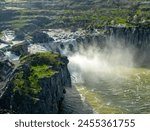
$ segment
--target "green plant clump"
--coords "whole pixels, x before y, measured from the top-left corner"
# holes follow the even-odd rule
[[[43,53],[38,53],[27,56],[21,58],[21,63],[29,63],[33,66],[44,65],[49,65],[57,67],[65,64],[60,60],[61,57],[57,54],[56,54],[49,52],[45,52]]]

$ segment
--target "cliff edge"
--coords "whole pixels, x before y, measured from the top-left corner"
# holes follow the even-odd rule
[[[57,113],[61,112],[62,102],[64,98],[65,91],[65,87],[71,87],[71,81],[70,74],[67,67],[68,62],[69,62],[67,58],[50,52],[46,52],[44,53],[38,53],[26,56],[21,58],[21,60],[20,64],[16,70],[12,79],[5,92],[1,98],[0,99],[0,103],[1,109],[6,109],[16,113],[42,113],[40,114],[47,113]]]

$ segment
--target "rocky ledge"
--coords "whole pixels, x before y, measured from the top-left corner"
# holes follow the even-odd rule
[[[44,53],[39,53],[26,56],[21,58],[20,66],[17,68],[11,81],[3,95],[0,99],[0,103],[1,109],[8,110],[12,112],[19,113],[59,113],[62,109],[62,102],[64,98],[65,91],[65,87],[71,87],[71,81],[70,74],[67,67],[68,62],[67,58],[50,52],[46,52]]]

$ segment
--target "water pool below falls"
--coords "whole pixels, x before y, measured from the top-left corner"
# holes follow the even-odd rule
[[[94,112],[102,114],[127,113],[139,114],[150,113],[150,69],[142,68],[116,67],[118,68],[114,68],[111,72],[103,73],[104,74],[99,76],[95,75],[95,81],[93,77],[94,76],[88,77],[89,78],[85,80],[87,82],[81,83],[76,83],[75,85],[81,96],[83,101],[85,101],[92,107]],[[85,75],[92,75],[89,73]]]

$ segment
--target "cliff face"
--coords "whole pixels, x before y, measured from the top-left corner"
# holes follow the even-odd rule
[[[71,87],[71,81],[69,73],[67,67],[65,67],[61,69],[59,73],[50,78],[44,78],[40,80],[40,84],[42,88],[42,92],[41,92],[39,97],[42,99],[37,103],[39,108],[39,112],[38,110],[37,113],[59,113],[62,109],[62,103],[64,99],[65,95],[64,97],[65,91],[66,93],[65,87]]]
[[[150,38],[150,28],[148,27],[129,27],[131,28],[123,27],[106,27],[103,29],[99,29],[96,34],[94,31],[90,33],[91,32],[87,33],[90,35],[86,35],[83,37],[79,37],[76,39],[78,43],[88,43],[92,44],[94,43],[98,44],[102,44],[106,43],[107,40],[111,40],[112,42],[114,39],[114,42],[119,41],[127,45],[132,45],[138,48],[145,48],[149,47],[150,43],[149,44]]]
[[[62,57],[55,55],[57,54],[50,54],[49,52],[47,56],[45,52],[43,56],[42,53],[37,53],[39,54],[29,56],[25,58],[23,64],[19,67],[15,73],[13,80],[10,83],[0,100],[0,105],[2,109],[5,109],[13,111],[17,113],[59,113],[61,110],[62,102],[64,98],[65,91],[65,87],[71,87],[71,81],[69,72],[67,67],[68,61],[66,57]],[[36,65],[37,61],[40,61],[40,67]],[[48,57],[52,57],[49,60]],[[47,57],[46,59],[44,58]],[[36,62],[34,61],[37,60]]]
[[[120,40],[125,43],[127,44],[131,44],[137,46],[139,48],[143,48],[149,46],[150,36],[150,28],[148,27],[137,27],[133,28],[121,27],[107,27],[106,29],[109,33],[109,35],[118,40]]]
[[[87,45],[95,44],[96,45],[103,46],[104,45],[106,41],[106,37],[102,34],[96,33],[92,33],[81,37],[79,37],[76,39],[78,46],[83,45],[86,49]]]
[[[148,27],[126,27],[119,27],[115,26],[117,27],[106,27],[97,31],[96,34],[93,30],[92,32],[87,34],[84,36],[79,37],[76,39],[77,43],[77,45],[83,45],[85,48],[92,45],[95,45],[101,48],[106,47],[112,47],[114,48],[119,46],[120,47],[125,47],[134,51],[130,53],[134,55],[135,63],[140,66],[148,66],[148,68],[150,64],[149,60],[150,52],[149,53],[150,47],[150,28]]]
[[[132,50],[134,51],[130,53],[134,53],[135,57],[135,63],[140,66],[144,66],[149,67],[150,63],[149,61],[150,51],[149,53],[150,47],[150,28],[148,27],[134,27],[130,28],[124,27],[108,27],[106,28],[107,36],[107,40],[110,42],[115,43],[119,42],[118,43],[122,44],[128,48],[134,49]]]

